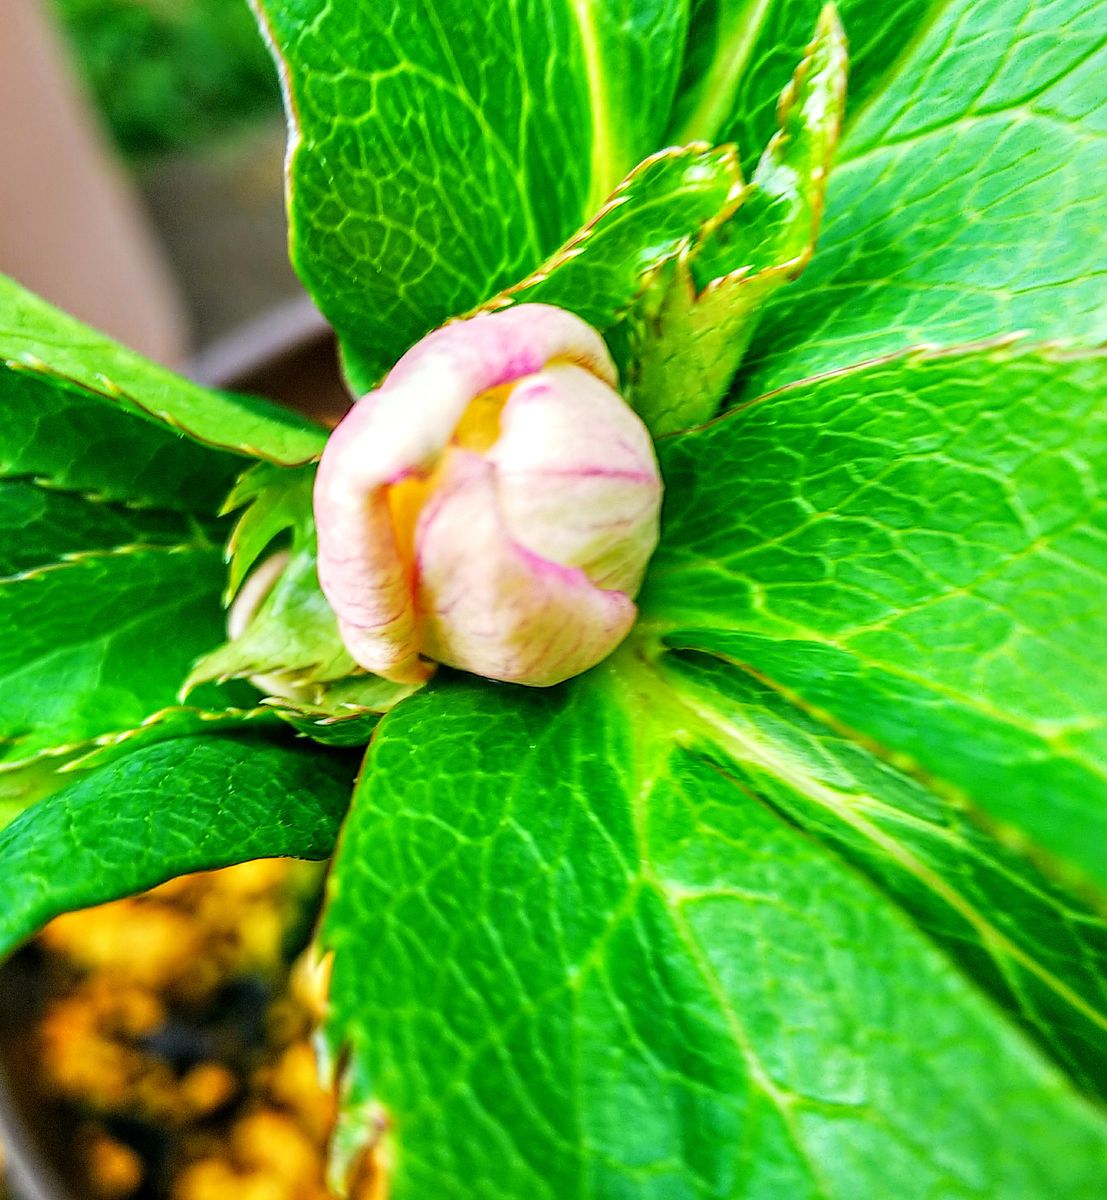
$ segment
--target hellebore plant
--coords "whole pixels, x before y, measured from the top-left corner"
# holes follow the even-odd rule
[[[259,400],[208,391],[141,361],[9,283],[0,286],[0,734],[0,946],[10,952],[56,913],[128,894],[183,872],[271,854],[333,859],[316,949],[331,974],[320,1064],[338,1090],[332,1170],[338,1192],[404,1198],[990,1198],[1098,1200],[1107,1185],[1107,404],[1104,148],[1107,4],[1100,1],[843,0],[840,14],[801,0],[488,1],[254,0],[286,88],[291,257],[338,336],[355,406],[333,435]]]
[[[397,682],[422,682],[432,673],[427,658],[493,679],[537,686],[558,684],[594,666],[622,641],[635,621],[634,597],[657,542],[661,484],[648,430],[617,393],[615,368],[601,338],[577,317],[549,306],[523,304],[500,313],[481,315],[430,334],[400,360],[379,390],[361,399],[328,442],[314,486],[319,578],[345,644],[358,666]]]

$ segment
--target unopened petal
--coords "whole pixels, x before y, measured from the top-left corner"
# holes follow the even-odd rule
[[[570,313],[545,305],[525,305],[452,324],[427,336],[400,359],[382,386],[359,402],[331,435],[319,466],[314,495],[321,586],[338,619],[341,635],[352,656],[363,668],[404,683],[426,677],[429,669],[421,660],[412,573],[399,544],[387,498],[387,489],[408,477],[428,472],[440,458],[467,407],[478,394],[542,369],[551,360],[574,362],[613,382],[616,374],[605,345],[592,328]]]
[[[513,537],[540,556],[554,562],[580,567],[598,585],[636,595],[657,540],[662,484],[651,439],[640,419],[613,389],[579,367],[556,364],[516,385],[502,413],[502,434],[487,458],[495,464],[500,510]]]
[[[316,485],[316,519],[319,536],[318,572],[321,586],[337,618],[340,634],[352,657],[364,668],[399,682],[414,682],[426,677],[426,669],[419,666],[417,628],[409,569],[400,554],[384,487],[360,495],[341,489],[341,475],[323,477]]]
[[[386,387],[402,387],[415,380],[420,394],[464,396],[466,402],[480,393],[538,372],[552,362],[561,361],[578,365],[614,387],[618,377],[608,349],[599,334],[578,316],[547,304],[525,304],[449,324],[427,335],[399,360],[388,376]]]
[[[512,540],[498,512],[494,467],[478,455],[453,448],[446,459],[441,485],[422,516],[416,538],[420,604],[425,652],[436,660],[492,679],[548,687],[589,669],[608,655],[626,635],[635,620],[636,606],[625,593],[597,588],[580,569],[551,563]]]
[[[329,439],[318,470],[314,490],[314,506],[318,543],[318,570],[321,587],[337,617],[340,633],[353,658],[364,668],[400,682],[414,682],[426,677],[427,669],[420,664],[410,571],[400,552],[387,499],[389,481],[421,467],[404,438],[388,440],[394,424],[394,410],[381,390],[366,397],[350,412]],[[453,425],[446,423],[442,446],[447,442]]]

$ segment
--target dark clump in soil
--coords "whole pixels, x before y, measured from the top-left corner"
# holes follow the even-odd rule
[[[318,1084],[310,1039],[319,1011],[319,973],[301,950],[314,913],[318,868],[269,860],[178,879],[140,897],[59,918],[19,958],[13,968],[22,981],[22,1008],[35,1014],[6,1049],[16,1084],[27,1092],[51,1158],[81,1200],[331,1200],[324,1182],[325,1147],[333,1121],[333,1097]]]

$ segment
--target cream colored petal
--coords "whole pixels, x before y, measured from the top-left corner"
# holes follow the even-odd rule
[[[410,439],[394,437],[396,409],[382,389],[365,397],[346,417],[327,442],[314,486],[314,507],[319,549],[318,568],[321,587],[337,617],[341,635],[352,656],[364,668],[402,683],[427,677],[418,657],[417,631],[409,571],[400,554],[387,500],[389,480],[420,468],[420,459],[411,457]],[[448,440],[454,423],[439,416],[440,449]]]
[[[319,575],[321,586],[337,616],[340,634],[355,661],[363,668],[397,682],[415,682],[427,677],[428,669],[419,663],[417,627],[409,574],[399,552],[383,488],[363,499],[362,507],[329,505],[329,535],[320,538]]]
[[[321,586],[338,619],[341,635],[352,656],[363,668],[403,683],[427,677],[428,667],[419,660],[419,637],[410,574],[400,552],[387,500],[387,488],[413,473],[427,472],[438,459],[471,400],[480,393],[540,369],[553,358],[576,362],[614,382],[615,371],[601,338],[581,319],[549,305],[524,305],[449,325],[427,336],[401,358],[382,386],[359,401],[331,436],[321,460],[314,495]]]
[[[652,442],[644,424],[616,391],[581,368],[567,365],[552,365],[539,374],[527,378],[514,389],[503,411],[501,436],[487,456],[495,466],[500,509],[513,538],[542,557],[564,565],[581,567],[595,583],[635,595],[657,540],[662,485]]]
[[[635,620],[636,606],[625,593],[597,588],[580,570],[548,562],[511,539],[498,511],[494,467],[478,455],[454,448],[447,452],[442,484],[423,513],[417,532],[418,599],[422,617],[425,652],[438,661],[490,678],[541,687],[554,685],[591,667],[608,655],[626,635]]]
[[[482,392],[535,373],[555,360],[576,364],[614,387],[618,376],[607,347],[597,332],[580,318],[564,310],[545,304],[525,304],[446,325],[426,336],[399,360],[385,381],[388,388],[405,386],[411,381],[417,381],[416,394],[427,392],[439,397],[464,395],[465,402]]]

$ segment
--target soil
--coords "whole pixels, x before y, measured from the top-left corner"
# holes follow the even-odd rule
[[[32,981],[34,1016],[13,1048],[15,1078],[30,1092],[51,1142],[49,1157],[80,1200],[331,1200],[325,1182],[325,1148],[333,1120],[333,1097],[318,1084],[310,1036],[322,1002],[310,952],[299,952],[315,912],[320,868],[286,861],[265,860],[173,881],[145,895],[59,918],[46,928],[14,965]]]

